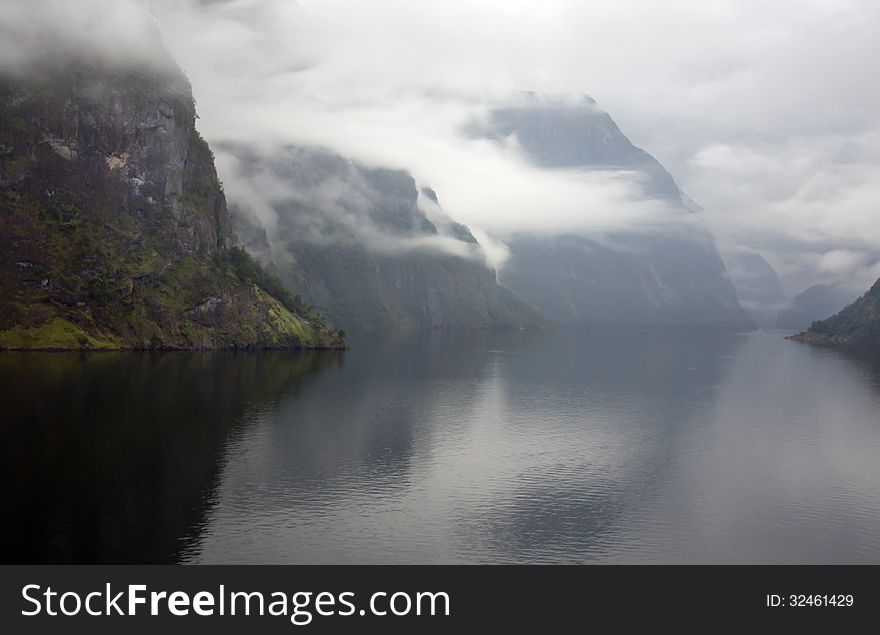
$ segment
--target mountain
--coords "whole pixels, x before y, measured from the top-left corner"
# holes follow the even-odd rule
[[[307,302],[319,308],[335,325],[347,328],[441,328],[534,327],[546,323],[540,313],[497,282],[496,272],[488,266],[481,246],[467,227],[455,222],[441,209],[436,193],[427,188],[419,190],[413,177],[407,171],[367,167],[325,149],[289,146],[267,155],[230,145],[220,150],[228,155],[229,170],[235,181],[254,184],[259,190],[260,203],[254,204],[255,193],[233,201],[232,209],[236,232],[259,259],[274,269],[289,288],[297,290]],[[272,210],[270,218],[258,219],[255,208]]]
[[[807,289],[793,298],[790,307],[779,311],[777,321],[777,327],[781,329],[801,331],[807,329],[814,322],[836,314],[843,308],[851,304],[854,300],[856,294],[836,285],[816,285]]]
[[[632,143],[621,131],[608,113],[600,109],[594,99],[586,95],[542,95],[523,91],[507,104],[492,107],[487,127],[471,129],[472,134],[499,141],[515,136],[521,148],[532,163],[541,168],[613,168],[637,170],[646,177],[645,191],[651,196],[683,203],[682,195],[672,177],[654,157]]]
[[[785,292],[777,272],[764,258],[759,252],[753,251],[736,250],[725,252],[723,258],[735,286],[740,303],[754,321],[761,327],[776,328],[777,318],[781,307],[786,305]]]
[[[814,322],[808,330],[790,338],[796,340],[815,344],[870,348],[880,347],[880,280],[879,279],[866,294],[830,318]]]
[[[520,298],[537,306],[551,321],[567,324],[604,324],[686,326],[740,330],[754,328],[754,323],[740,305],[733,284],[709,232],[692,226],[653,231],[619,232],[601,237],[570,233],[543,235],[517,234],[507,240],[511,255],[499,278]],[[632,144],[606,112],[602,111],[590,97],[541,96],[528,93],[490,110],[486,121],[470,130],[471,134],[498,141],[514,138],[524,157],[540,170],[620,170],[641,175],[644,197],[660,201],[691,219],[695,205],[681,193],[671,176],[654,157]]]
[[[151,63],[111,62],[97,58],[51,56],[31,62],[27,68],[5,69],[0,77],[0,349],[216,348],[343,347],[341,334],[321,327],[322,321],[233,242],[232,227],[224,195],[216,175],[212,151],[196,131],[194,102],[188,81],[164,49],[159,47]]]

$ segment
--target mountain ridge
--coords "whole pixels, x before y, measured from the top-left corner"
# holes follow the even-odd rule
[[[487,265],[480,244],[467,227],[449,217],[440,205],[436,191],[419,187],[411,174],[404,170],[364,166],[324,148],[287,146],[266,157],[239,146],[221,146],[222,151],[231,153],[238,171],[234,179],[263,184],[263,190],[279,193],[264,204],[275,211],[271,232],[254,215],[245,201],[232,207],[237,232],[255,255],[277,272],[290,288],[299,290],[306,301],[321,310],[332,322],[347,329],[422,328],[532,328],[547,324],[538,311],[520,300],[497,281],[496,272]]]
[[[538,307],[551,321],[563,324],[621,324],[637,326],[678,326],[749,330],[756,326],[739,303],[735,288],[709,231],[683,223],[681,227],[667,227],[657,231],[623,230],[600,236],[561,231],[546,238],[527,234],[514,235],[508,242],[511,254],[499,277],[520,298]],[[649,153],[631,142],[608,114],[589,96],[546,99],[534,93],[491,108],[487,121],[470,132],[498,142],[515,135],[521,152],[537,169],[626,170],[642,175],[643,197],[663,202],[686,218],[693,217],[698,206],[684,196],[667,170]]]

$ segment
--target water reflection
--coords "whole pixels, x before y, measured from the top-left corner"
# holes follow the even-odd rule
[[[637,504],[670,467],[670,458],[687,421],[712,404],[725,370],[742,339],[736,335],[604,331],[538,334],[520,332],[434,333],[388,343],[380,339],[356,340],[342,372],[324,374],[298,396],[250,429],[248,438],[224,475],[221,501],[210,517],[205,537],[186,557],[198,561],[378,562],[449,562],[590,561],[603,534],[612,532],[622,509]]]
[[[353,348],[342,356],[262,354],[0,356],[0,376],[9,408],[2,453],[8,513],[3,538],[7,561],[167,561],[241,563],[664,562],[880,562],[880,365],[876,358],[856,359],[767,336],[666,331],[595,329],[551,332],[441,332],[351,337]]]
[[[880,448],[880,398],[877,382],[865,366],[838,352],[755,335],[734,357],[725,381],[720,384],[704,440],[679,444],[677,466],[657,494],[660,504],[624,520],[622,532],[604,557],[614,562],[785,563],[877,563],[880,559],[880,471],[876,459]]]
[[[496,419],[506,422],[509,470],[517,473],[505,507],[486,516],[485,521],[491,528],[486,556],[494,560],[516,562],[595,562],[603,559],[629,513],[656,504],[659,489],[675,469],[681,445],[699,440],[706,432],[702,424],[711,418],[711,409],[743,337],[733,334],[665,332],[608,329],[553,338],[532,350],[527,364],[505,364],[503,376],[508,394]],[[527,453],[515,452],[515,444],[531,449]]]
[[[299,386],[322,368],[339,360],[339,355],[310,353],[214,353],[154,354],[124,353],[72,354],[6,353],[0,356],[0,385],[3,391],[4,413],[0,446],[0,477],[4,485],[4,519],[2,529],[2,562],[175,562],[188,542],[194,538],[213,499],[224,450],[229,440],[239,433],[248,413],[271,407],[272,400],[295,393]]]

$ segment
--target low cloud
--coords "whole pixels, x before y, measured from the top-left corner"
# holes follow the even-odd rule
[[[706,211],[701,216],[723,244],[760,250],[778,270],[789,294],[837,275],[863,285],[880,250],[877,135],[880,130],[880,92],[870,60],[880,57],[880,7],[855,0],[669,2],[628,0],[584,3],[562,1],[406,2],[402,0],[303,0],[296,11],[280,0],[185,3],[157,2],[171,45],[193,77],[208,138],[288,141],[328,146],[361,162],[406,168],[439,192],[446,209],[462,222],[501,238],[517,231],[610,231],[663,225],[675,215],[640,196],[640,184],[632,174],[543,172],[533,169],[511,148],[462,138],[460,128],[485,113],[485,105],[519,90],[593,95],[633,140],[664,162],[682,186]],[[862,264],[832,271],[822,264],[824,255],[841,249],[867,254]]]
[[[43,0],[36,2],[14,0],[0,3],[0,72],[30,72],[34,64],[65,59],[73,55],[91,57],[110,63],[136,63],[140,65],[167,66],[171,61],[165,53],[159,37],[158,22],[151,12],[149,2],[145,0],[76,0]]]
[[[255,157],[249,148],[220,146],[216,154],[217,163],[225,176],[225,187],[230,205],[238,208],[239,214],[255,226],[264,229],[272,259],[279,265],[290,259],[288,240],[323,245],[351,243],[361,245],[371,252],[388,255],[416,252],[449,254],[487,264],[490,258],[480,245],[467,242],[445,232],[413,231],[379,222],[372,216],[376,210],[395,203],[386,192],[379,191],[365,179],[363,169],[342,158],[320,150],[295,150],[292,154],[305,153],[305,158],[292,158],[288,148]],[[319,168],[308,169],[311,159],[318,165],[325,161],[333,162],[334,167],[326,172]],[[434,211],[436,221],[443,212],[438,206]],[[236,150],[244,153],[245,159],[236,154]]]
[[[679,215],[644,196],[637,173],[536,170],[517,150],[515,138],[505,145],[467,137],[462,130],[485,114],[486,108],[518,90],[593,95],[633,141],[656,156],[705,211],[698,215],[725,247],[759,250],[779,272],[789,297],[813,284],[839,282],[866,287],[878,273],[880,250],[880,92],[873,61],[880,58],[880,5],[859,0],[715,0],[705,1],[601,0],[596,2],[501,0],[370,0],[151,0],[150,8],[161,24],[164,41],[192,80],[201,118],[199,126],[211,143],[240,142],[268,153],[288,143],[328,147],[363,164],[405,169],[439,193],[444,209],[482,235],[501,239],[520,231],[608,233],[652,229],[681,221]],[[112,60],[151,55],[150,35],[134,17],[146,4],[135,0],[42,1],[0,4],[0,64],[18,68],[50,41],[90,51]],[[272,209],[260,206],[261,187],[238,181],[223,163],[219,166],[231,197],[252,201],[258,217],[271,225]],[[492,261],[503,261],[503,247]]]
[[[790,139],[785,142],[735,146],[722,144],[712,146],[696,154],[688,168],[692,175],[698,174],[696,196],[713,198],[715,205],[706,211],[705,218],[714,231],[732,243],[761,249],[785,280],[788,294],[793,295],[814,284],[840,284],[846,288],[866,290],[876,278],[880,247],[880,133],[871,131],[855,136],[832,135]]]
[[[419,47],[413,38],[425,25],[406,3],[338,4],[334,7],[302,2],[303,8],[280,12],[278,1],[210,3],[157,2],[167,39],[194,80],[202,117],[201,128],[210,141],[248,144],[269,153],[286,144],[326,147],[363,164],[409,170],[420,184],[436,189],[448,213],[482,234],[502,239],[519,232],[569,232],[602,233],[646,230],[684,220],[676,210],[644,196],[642,178],[638,172],[538,170],[517,150],[515,138],[503,145],[466,134],[467,127],[486,117],[487,104],[508,98],[516,85],[513,77],[485,84],[479,74],[454,72],[446,63],[435,64],[438,31]],[[438,28],[450,27],[451,14],[439,9]],[[487,16],[496,9],[507,15],[506,8],[475,6],[474,11]],[[253,60],[254,72],[247,72],[239,58]],[[446,51],[458,64],[465,62],[454,52]],[[275,38],[282,23],[288,36]],[[438,6],[427,6],[428,15],[438,12]],[[495,262],[501,262],[503,250],[496,250]],[[409,29],[400,21],[416,19]],[[309,33],[304,43],[297,36]]]

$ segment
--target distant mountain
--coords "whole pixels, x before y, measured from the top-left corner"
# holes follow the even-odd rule
[[[780,308],[786,305],[785,293],[777,272],[764,258],[759,252],[738,250],[724,253],[723,258],[735,286],[740,303],[754,321],[761,327],[776,328],[777,320]]]
[[[814,322],[836,314],[854,301],[856,294],[836,285],[816,285],[807,289],[793,298],[790,307],[779,311],[777,322],[777,327],[781,329],[801,331],[807,329]]]
[[[489,125],[485,129],[473,128],[473,132],[490,139],[501,140],[514,135],[521,148],[535,165],[542,168],[613,168],[637,170],[646,177],[646,192],[651,196],[683,203],[682,195],[672,177],[654,157],[632,143],[620,130],[609,114],[599,108],[594,99],[588,96],[544,95],[524,92],[517,95],[509,105],[498,106],[490,110]]]
[[[20,73],[0,76],[0,349],[61,349],[271,347],[342,347],[340,334],[323,329],[321,320],[242,250],[234,247],[225,197],[216,176],[212,152],[195,129],[195,108],[188,80],[162,49],[157,49],[158,63],[144,66],[55,56]]]
[[[791,338],[797,340],[815,344],[834,345],[875,349],[880,347],[880,280],[878,280],[866,294],[830,318],[814,322],[809,329]]]
[[[257,185],[271,199],[268,203],[275,215],[269,223],[258,219],[251,204],[243,198],[232,206],[236,232],[259,259],[274,269],[285,283],[326,315],[335,325],[347,328],[450,328],[535,327],[546,322],[535,308],[517,299],[511,291],[497,282],[496,273],[487,265],[482,248],[467,227],[455,222],[441,209],[436,193],[429,189],[419,191],[412,176],[405,171],[365,167],[327,150],[290,146],[267,156],[236,146],[226,146],[222,150],[234,158],[239,171],[235,177]]]
[[[519,234],[507,241],[512,254],[501,273],[501,281],[524,300],[537,306],[551,321],[567,324],[608,324],[686,326],[740,330],[754,328],[754,324],[739,303],[736,292],[710,233],[697,228],[670,228],[661,232],[633,231],[599,237],[573,234],[542,236]],[[643,176],[645,197],[660,200],[688,215],[695,206],[680,191],[671,176],[656,159],[630,142],[606,112],[602,111],[590,97],[549,97],[525,93],[509,104],[491,109],[486,125],[473,127],[470,133],[497,140],[514,137],[528,160],[540,169],[617,170],[634,171]]]

